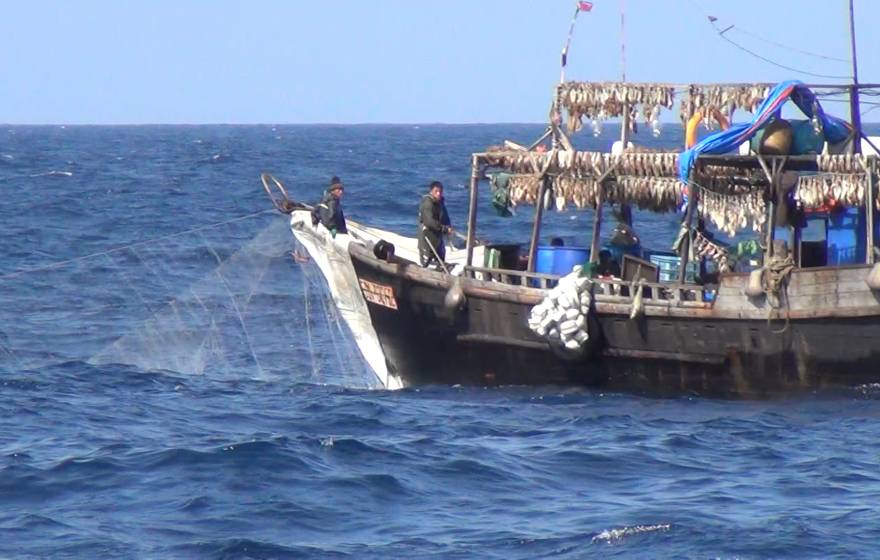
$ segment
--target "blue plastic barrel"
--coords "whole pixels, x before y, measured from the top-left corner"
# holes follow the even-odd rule
[[[589,259],[590,252],[588,248],[582,247],[550,246],[538,246],[536,254],[536,259],[535,268],[536,272],[543,273],[563,275],[569,274],[574,266],[585,264]]]

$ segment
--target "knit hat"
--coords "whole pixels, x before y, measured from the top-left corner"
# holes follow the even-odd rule
[[[331,178],[330,184],[327,190],[329,192],[338,189],[344,188],[342,182],[337,175]]]

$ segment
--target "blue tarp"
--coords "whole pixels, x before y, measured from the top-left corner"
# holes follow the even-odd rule
[[[704,139],[691,148],[681,153],[679,160],[680,181],[687,183],[690,171],[700,154],[722,154],[730,152],[755,135],[761,127],[780,114],[781,108],[787,100],[791,99],[808,118],[814,117],[814,107],[821,123],[826,140],[832,143],[843,141],[848,137],[852,129],[851,125],[839,118],[826,115],[813,92],[799,80],[789,80],[778,84],[772,88],[767,97],[757,109],[751,122],[734,125],[726,130],[718,132]]]

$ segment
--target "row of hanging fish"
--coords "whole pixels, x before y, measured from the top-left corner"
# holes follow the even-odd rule
[[[694,253],[698,256],[712,259],[717,265],[720,272],[727,272],[731,270],[729,259],[729,254],[727,250],[713,242],[698,231],[694,230],[692,240]]]
[[[538,199],[538,193],[541,180],[537,175],[530,174],[524,175],[514,175],[510,177],[508,184],[510,200],[514,206],[521,203],[530,204],[536,204]]]
[[[689,87],[681,104],[680,115],[682,123],[686,123],[696,112],[700,112],[706,117],[703,121],[706,126],[712,128],[714,121],[708,117],[717,111],[722,115],[727,116],[733,109],[741,109],[752,113],[768,95],[771,85],[767,84],[744,84],[742,85],[693,85]]]
[[[679,176],[679,154],[666,152],[650,153],[625,153],[617,157],[617,173],[630,176],[667,177],[674,178]]]
[[[606,202],[630,204],[642,209],[657,212],[675,211],[680,208],[683,201],[682,190],[683,184],[676,179],[670,178],[619,176],[615,179],[600,183],[596,178],[563,174],[553,178],[548,195],[550,202],[554,203],[557,210],[562,211],[569,204],[573,204],[578,208],[595,208],[600,188],[604,188],[603,198]],[[534,175],[515,175],[511,177],[509,185],[511,201],[515,204],[534,204],[537,200],[540,179]],[[545,208],[550,205],[545,202]]]
[[[504,169],[513,173],[530,173],[539,174],[545,171],[551,173],[561,173],[568,172],[599,177],[609,170],[624,175],[655,177],[678,177],[679,153],[675,152],[629,152],[619,155],[600,152],[564,150],[545,152],[513,151],[487,152],[486,159],[490,165]]]
[[[742,195],[747,194],[755,189],[756,185],[765,183],[762,175],[757,178],[749,175],[755,172],[730,167],[712,166],[701,170],[692,174],[692,181],[704,191],[709,191],[716,194],[727,195]]]
[[[817,175],[803,175],[799,177],[795,195],[795,199],[802,203],[805,208],[817,208],[835,201],[849,207],[861,206],[864,200],[867,186],[866,175],[862,174],[834,173],[826,173]]]
[[[570,175],[560,175],[555,178],[552,184],[553,194],[557,211],[561,211],[565,209],[567,203],[573,203],[577,208],[596,207],[597,198],[600,186],[598,181],[594,178],[590,177],[578,177]]]
[[[605,195],[609,201],[636,205],[640,209],[656,212],[667,212],[679,210],[683,201],[682,190],[684,186],[678,179],[659,177],[618,176],[616,181],[608,184]]]
[[[817,167],[820,172],[857,174],[865,172],[865,159],[863,154],[821,154],[817,156]]]
[[[555,156],[555,160],[551,162],[548,168],[554,171],[573,171],[583,173],[591,173],[597,176],[601,175],[612,166],[616,156],[607,153],[583,151],[561,150],[556,152]]]
[[[756,190],[747,194],[734,196],[724,195],[701,189],[697,210],[700,217],[710,220],[717,228],[732,237],[739,231],[751,226],[754,231],[761,232],[766,219],[766,205],[762,190]]]
[[[566,109],[568,116],[567,126],[570,131],[576,131],[582,129],[583,117],[600,120],[622,116],[627,107],[630,112],[630,126],[635,127],[635,116],[640,112],[644,114],[647,123],[659,117],[660,108],[672,108],[674,101],[674,88],[668,85],[658,84],[565,82],[557,87],[557,97],[559,104]]]

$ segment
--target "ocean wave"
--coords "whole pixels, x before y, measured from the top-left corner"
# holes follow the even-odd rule
[[[346,488],[350,489],[355,488],[365,489],[375,496],[384,499],[398,499],[411,493],[409,488],[397,477],[391,474],[383,473],[367,473],[357,475],[332,478],[327,481],[332,486],[339,489]]]
[[[258,236],[269,219],[280,226],[279,247],[291,239],[284,219],[267,218],[237,222],[0,282],[0,422],[0,557],[191,558],[472,558],[507,559],[608,557],[619,558],[868,558],[876,556],[879,440],[880,384],[783,400],[652,399],[629,394],[550,386],[486,388],[422,387],[393,392],[364,390],[365,380],[347,371],[359,363],[356,347],[328,326],[317,287],[289,257],[276,257],[274,243],[243,252],[239,265],[218,267],[209,246],[225,261]],[[70,258],[225,220],[265,206],[255,169],[267,169],[297,185],[302,199],[317,200],[334,172],[350,182],[345,211],[410,236],[423,182],[435,177],[449,185],[448,208],[459,226],[467,214],[467,192],[459,187],[463,146],[541,135],[544,125],[464,128],[423,126],[416,139],[405,127],[277,127],[285,142],[272,142],[264,127],[70,127],[57,143],[54,129],[22,127],[0,150],[0,190],[16,190],[0,204],[0,239],[6,272]],[[521,242],[531,234],[529,214],[508,220],[480,214],[495,242]],[[660,239],[679,225],[669,216],[637,214],[642,239]],[[85,362],[127,333],[144,341],[111,357],[145,366]],[[210,358],[200,376],[147,370],[147,365],[193,360],[197,351]],[[567,215],[545,214],[543,236],[577,236]],[[403,170],[397,178],[373,171],[373,159],[392,170],[391,152]],[[57,184],[59,199],[27,184]],[[74,174],[27,178],[50,169]]]
[[[282,465],[289,469],[310,469],[309,464],[293,454],[288,447],[288,439],[282,436],[271,440],[259,440],[231,443],[205,450],[186,448],[173,448],[143,453],[138,462],[150,469],[228,464],[228,463],[252,465],[252,467]]]
[[[671,524],[656,524],[654,525],[641,525],[603,530],[592,538],[592,542],[608,542],[619,541],[627,537],[644,533],[659,532],[665,532],[671,530]]]
[[[24,531],[31,530],[46,531],[50,531],[74,529],[73,526],[48,516],[38,514],[29,513],[18,516],[16,519],[7,521],[5,525],[14,525],[17,530]]]
[[[45,172],[28,175],[30,177],[41,177],[45,176],[50,177],[69,177],[73,176],[73,172],[67,171],[59,171],[54,170]]]
[[[475,479],[487,482],[513,482],[516,478],[512,473],[501,468],[479,461],[472,459],[464,459],[460,458],[443,462],[439,464],[431,469],[446,477],[451,476],[455,478],[462,477],[462,479]]]
[[[191,512],[196,512],[208,510],[214,505],[214,501],[210,496],[200,495],[186,500],[179,508],[180,511]]]
[[[234,162],[237,160],[231,154],[221,153],[211,155],[211,156],[200,161],[204,163],[216,164],[223,163]]]
[[[366,461],[375,460],[380,460],[384,461],[393,460],[398,460],[402,461],[411,458],[407,455],[396,450],[390,445],[380,445],[369,443],[353,437],[331,436],[318,439],[319,445],[337,458],[347,458],[358,459]]]
[[[304,557],[333,559],[340,558],[352,558],[349,554],[328,549],[317,546],[299,545],[286,546],[270,542],[244,538],[227,538],[229,539],[205,540],[189,544],[180,545],[173,547],[173,551],[189,556],[196,553],[199,557],[217,559],[237,559],[241,558],[256,559],[299,559]]]

